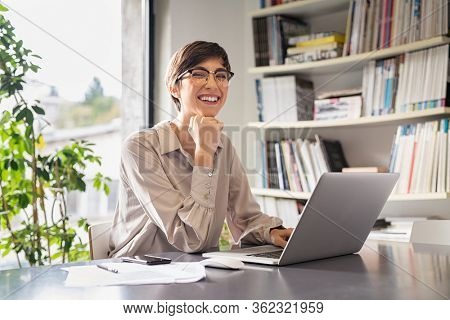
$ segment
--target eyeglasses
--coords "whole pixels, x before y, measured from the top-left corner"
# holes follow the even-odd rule
[[[218,69],[214,71],[210,71],[204,68],[200,67],[195,67],[197,68],[192,68],[187,70],[177,77],[176,81],[184,78],[188,73],[191,78],[195,83],[203,85],[207,83],[210,74],[212,74],[217,84],[227,88],[231,79],[234,75],[234,73],[230,71],[223,69]]]

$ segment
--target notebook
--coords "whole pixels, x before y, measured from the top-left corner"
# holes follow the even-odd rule
[[[324,173],[319,180],[305,207],[297,224],[285,248],[269,245],[245,248],[227,251],[203,253],[203,257],[226,257],[238,259],[245,262],[274,265],[280,266],[355,253],[361,249],[368,236],[371,229],[382,210],[399,177],[398,173]]]

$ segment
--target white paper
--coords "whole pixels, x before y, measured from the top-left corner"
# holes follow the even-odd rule
[[[174,262],[170,264],[156,265],[151,266],[132,263],[102,263],[102,265],[118,270],[118,273],[110,272],[97,267],[96,265],[91,265],[62,268],[62,270],[69,271],[65,283],[65,287],[83,287],[98,286],[121,285],[161,284],[178,283],[185,283],[196,282],[206,277],[205,267],[197,263],[192,263]]]

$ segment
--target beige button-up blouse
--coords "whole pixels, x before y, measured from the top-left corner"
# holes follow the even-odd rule
[[[269,229],[282,225],[281,220],[262,213],[251,192],[246,174],[233,146],[227,136],[222,133],[220,143],[215,155],[213,170],[205,167],[195,166],[191,156],[183,150],[177,136],[171,127],[169,121],[164,121],[151,128],[133,134],[125,140],[122,150],[120,174],[119,199],[113,222],[110,240],[110,257],[172,251],[199,252],[217,246],[225,218],[234,240],[247,243],[262,244],[270,242]]]

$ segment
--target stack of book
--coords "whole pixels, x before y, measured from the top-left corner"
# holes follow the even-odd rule
[[[414,52],[387,59],[369,62],[364,68],[363,73],[363,87],[364,115],[368,116],[411,111],[438,107],[446,105],[447,88],[448,61],[449,47],[445,45]]]
[[[444,0],[350,0],[346,29],[346,39],[344,49],[344,56],[354,54],[395,46],[425,39],[448,33],[448,1]]]
[[[294,191],[297,192],[312,192],[314,189],[321,175],[326,172],[340,172],[344,167],[348,167],[342,148],[339,141],[321,139],[316,135],[314,141],[300,139],[262,142],[260,152],[257,153],[262,155],[262,165],[260,187]]]
[[[306,23],[300,20],[290,17],[279,15],[272,15],[272,16],[253,18],[253,33],[255,56],[255,66],[262,66],[283,64],[286,56],[286,52],[288,45],[288,38],[294,35],[307,33],[309,29]]]
[[[288,64],[301,63],[327,59],[336,58],[342,56],[343,48],[345,37],[343,34],[336,32],[322,32],[318,33],[310,34],[292,37],[287,41],[290,46],[287,50],[287,55],[285,59],[285,63]]]
[[[259,113],[258,117],[260,121],[288,121],[313,120],[314,92],[312,82],[303,80],[293,75],[288,76],[270,77],[255,80],[256,89],[257,105]]]
[[[392,146],[391,157],[389,168],[389,172],[397,172],[401,174],[395,190],[398,193],[419,193],[442,192],[450,192],[450,142],[448,130],[449,128],[449,119],[442,119],[423,123],[404,125],[398,127]]]
[[[355,119],[361,117],[362,103],[361,89],[351,89],[339,91],[323,93],[317,95],[317,98],[314,102],[314,120],[324,120],[347,119]]]

